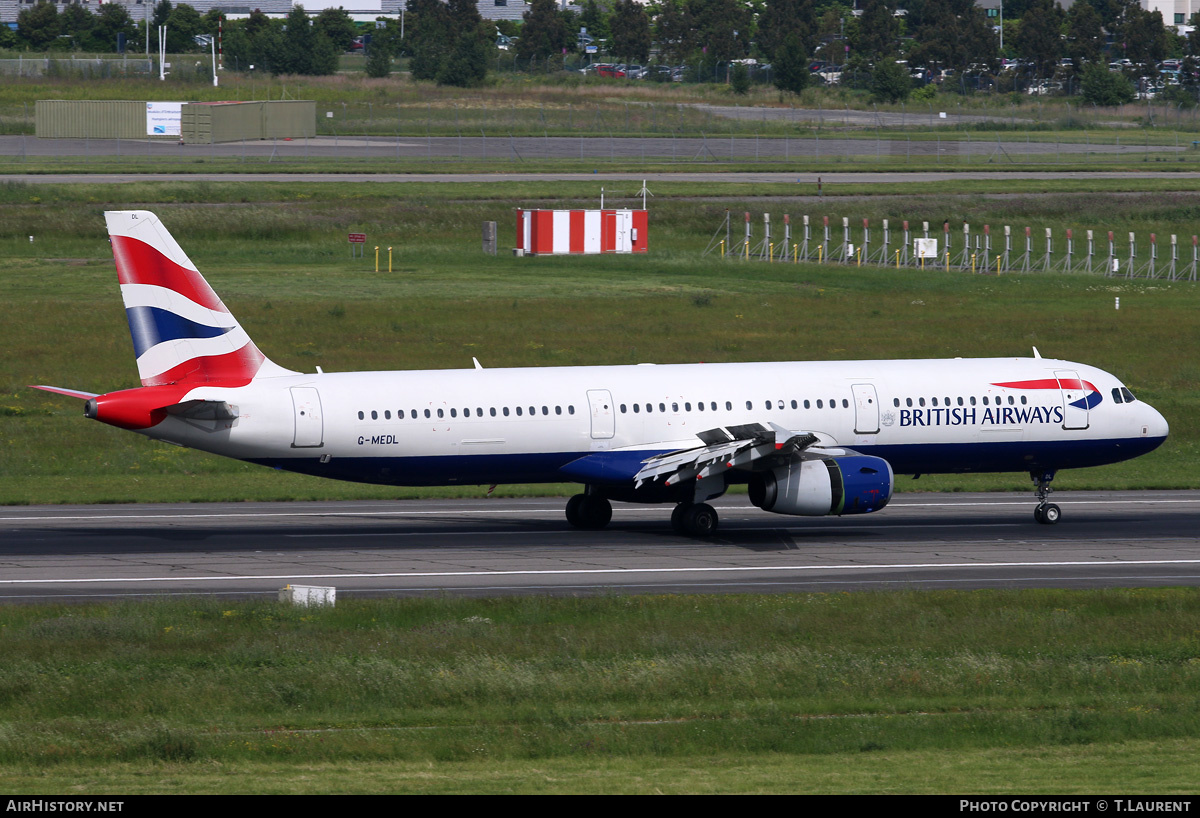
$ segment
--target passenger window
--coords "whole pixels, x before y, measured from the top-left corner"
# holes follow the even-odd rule
[[[640,412],[640,405],[635,403],[634,405],[633,403],[633,411],[635,414]]]
[[[918,399],[918,403],[920,407],[924,407],[925,405],[925,400],[922,396]]]
[[[489,410],[490,416],[495,417],[497,416],[497,412],[495,407],[490,407]]]
[[[810,401],[806,399],[806,400],[803,401],[803,405],[805,409],[810,409],[811,407]]]
[[[715,401],[711,402],[710,403],[710,407],[712,411],[717,411],[717,404]]]
[[[652,413],[653,409],[653,405],[649,403],[648,402],[645,406],[646,413]]]
[[[450,410],[450,414],[452,418],[458,417],[457,416],[457,412],[456,408],[451,408]]]
[[[794,410],[798,408],[798,404],[796,400],[794,398],[790,403],[791,408]]]
[[[842,403],[843,408],[848,408],[849,404],[848,399],[844,399],[843,398]]]
[[[938,400],[935,396],[933,399],[932,397],[932,406],[936,407],[937,405],[938,407]]]
[[[962,406],[964,405],[964,401],[962,397],[961,396],[957,398],[957,404],[958,406]]]
[[[666,410],[665,405],[664,403],[660,403],[658,407],[660,412],[665,412]]]
[[[522,416],[523,414],[523,407],[519,406],[516,407],[516,412],[517,416]]]
[[[676,413],[678,413],[679,409],[679,406],[677,402],[673,402],[672,405],[672,411]]]
[[[911,398],[906,398],[906,404],[908,407],[912,407],[913,403]]]
[[[977,402],[975,396],[970,396],[969,398],[969,402],[971,406],[975,406]]]
[[[1008,404],[1010,405],[1014,405],[1015,401],[1014,397],[1010,395],[1009,397],[1008,395]]]
[[[437,410],[437,414],[438,418],[443,418],[444,416],[444,410],[440,408],[438,409]]]
[[[555,410],[555,414],[561,416],[562,412],[562,410],[561,406],[556,405]],[[622,408],[623,413],[624,412],[624,408]]]
[[[621,413],[624,414],[628,411],[627,410],[626,404],[620,404],[619,408]]]
[[[390,420],[391,418],[391,411],[389,410],[385,410],[384,415],[384,416],[386,420]]]
[[[685,402],[684,407],[685,405],[685,411],[688,412],[692,411],[692,406],[690,402]]]
[[[984,396],[982,399],[982,403],[986,406],[989,405],[989,400],[988,396]]]
[[[568,414],[573,415],[575,412],[573,405],[569,405],[568,408]]]
[[[431,412],[428,408],[424,410],[424,415],[427,419],[431,417]]]
[[[549,414],[549,410],[547,406],[543,405],[545,406],[542,406],[542,412],[543,416],[547,416]],[[622,412],[624,412],[624,405],[622,405]]]
[[[1020,397],[1020,401],[1022,405],[1026,405],[1027,403],[1027,396],[1023,395]]]
[[[819,398],[816,402],[816,408],[818,409],[822,409],[823,407],[823,401]]]
[[[746,407],[748,410],[752,409],[752,402],[750,401],[746,401]]]
[[[506,406],[502,408],[502,413],[504,417],[508,417],[510,415],[510,411],[509,407]]]
[[[698,411],[703,411],[705,410],[705,406],[703,402],[699,402],[698,401],[697,406]]]
[[[365,416],[363,411],[360,411],[356,414],[358,414],[358,419],[360,420],[364,420]]]
[[[373,410],[371,412],[371,418],[372,420],[376,420],[378,419],[378,415],[377,411]]]

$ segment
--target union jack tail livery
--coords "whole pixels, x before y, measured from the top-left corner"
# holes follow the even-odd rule
[[[226,386],[244,386],[261,373],[271,375],[292,374],[273,364],[263,355],[154,214],[146,211],[113,211],[105,214],[142,386],[219,383]]]

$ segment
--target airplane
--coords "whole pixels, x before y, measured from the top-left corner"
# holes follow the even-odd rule
[[[153,212],[107,211],[106,219],[142,386],[101,394],[50,386],[33,387],[85,400],[84,416],[158,440],[279,469],[335,479],[398,486],[573,482],[585,487],[566,503],[566,521],[578,529],[602,529],[612,519],[612,502],[673,503],[672,528],[682,536],[709,537],[717,529],[718,515],[709,502],[735,484],[747,484],[750,503],[767,512],[796,516],[866,514],[888,506],[897,474],[1026,472],[1036,485],[1036,521],[1058,523],[1062,510],[1048,499],[1057,470],[1114,463],[1149,453],[1167,439],[1168,422],[1111,374],[1085,364],[1042,358],[1035,348],[1031,358],[730,363],[486,369],[477,362],[462,370],[302,373],[275,364],[262,353]]]

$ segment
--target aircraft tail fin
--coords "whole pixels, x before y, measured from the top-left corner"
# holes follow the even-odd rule
[[[105,214],[142,386],[215,383],[226,385],[243,385],[258,377],[294,374],[267,360],[153,212],[145,211],[109,211]]]

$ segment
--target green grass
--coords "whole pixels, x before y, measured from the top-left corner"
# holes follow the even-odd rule
[[[318,185],[138,184],[123,201],[110,189],[6,185],[0,191],[0,296],[11,310],[0,331],[5,353],[0,369],[0,503],[413,496],[399,492],[294,477],[159,444],[82,419],[79,402],[26,388],[39,382],[101,393],[137,384],[127,330],[103,225],[104,207],[154,208],[267,355],[298,370],[462,368],[477,356],[486,367],[673,362],[1029,355],[1036,345],[1043,355],[1091,363],[1116,374],[1169,418],[1173,435],[1159,451],[1129,463],[1059,475],[1062,488],[1185,488],[1199,485],[1194,465],[1200,450],[1200,369],[1184,341],[1195,327],[1200,295],[1196,283],[1115,279],[1082,274],[981,276],[953,272],[760,263],[700,256],[730,210],[818,215],[811,203],[744,198],[744,187],[682,186],[654,200],[648,257],[524,258],[483,256],[477,242],[480,221],[496,220],[505,251],[512,240],[512,200],[487,185],[367,185],[345,191]],[[1166,191],[1121,194],[1121,223],[1112,219],[1113,193],[954,195],[917,192],[842,198],[820,203],[836,225],[841,215],[872,218],[877,242],[879,219],[962,223],[1002,225],[1052,226],[1056,235],[1088,228],[1190,235],[1200,204],[1196,194]],[[900,489],[1026,489],[1022,475],[902,479]],[[393,246],[393,273],[375,272],[373,255],[351,260],[344,234],[350,229],[367,231],[369,245]],[[555,182],[522,203],[589,204],[586,190]]]
[[[1191,693],[1200,679],[1200,597],[1192,589],[948,592],[467,600],[340,600],[336,609],[294,609],[271,602],[159,601],[105,605],[0,608],[0,770],[8,792],[61,791],[63,782],[84,778],[90,793],[132,791],[366,791],[382,786],[403,791],[663,791],[1080,792],[1179,792],[1194,786],[1199,710]],[[1041,766],[1031,775],[997,776],[993,764],[1012,771]],[[370,771],[358,781],[345,777],[350,764]],[[1078,770],[1104,759],[1103,774]],[[751,765],[763,770],[747,778],[737,774]]]

